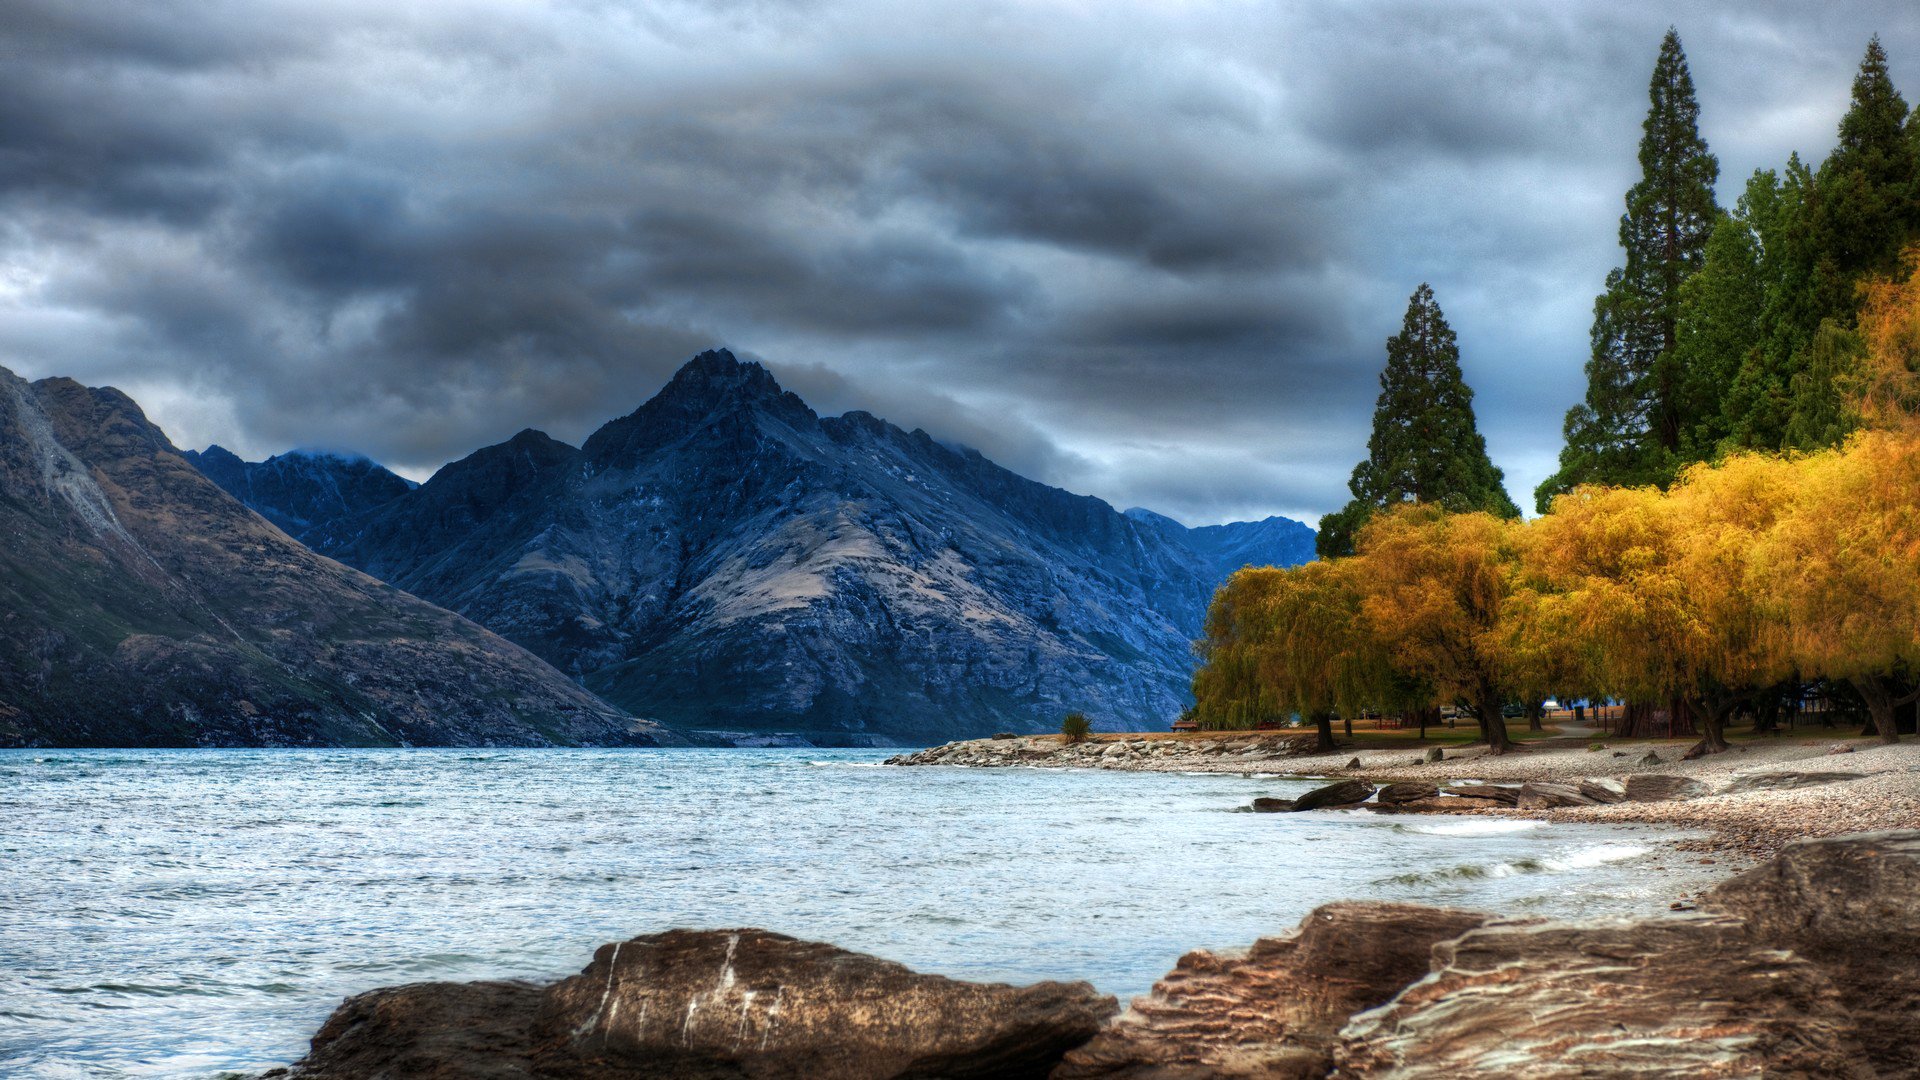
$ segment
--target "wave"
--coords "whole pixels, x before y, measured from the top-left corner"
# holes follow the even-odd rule
[[[1578,850],[1563,857],[1518,859],[1485,864],[1462,864],[1434,870],[1411,872],[1380,879],[1376,884],[1417,885],[1460,880],[1494,879],[1526,874],[1559,872],[1587,869],[1642,856],[1652,849],[1642,845],[1604,844]]]
[[[1546,827],[1549,823],[1544,821],[1527,819],[1482,818],[1476,819],[1401,826],[1404,831],[1419,834],[1453,836],[1477,836],[1516,833]]]

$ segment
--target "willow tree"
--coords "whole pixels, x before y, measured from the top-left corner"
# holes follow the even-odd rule
[[[1795,467],[1777,458],[1741,455],[1714,469],[1696,465],[1666,494],[1652,488],[1585,488],[1555,501],[1553,513],[1534,523],[1522,556],[1530,577],[1549,593],[1532,632],[1557,641],[1582,664],[1586,681],[1610,694],[1639,700],[1665,700],[1685,711],[1703,733],[1702,751],[1726,750],[1725,727],[1735,708],[1783,680],[1792,669],[1784,639],[1753,580],[1752,555],[1755,537],[1772,525],[1790,503]]]
[[[1492,464],[1473,412],[1473,395],[1461,371],[1457,339],[1428,284],[1422,283],[1411,295],[1400,333],[1388,339],[1367,458],[1356,465],[1349,482],[1352,499],[1343,509],[1323,519],[1315,543],[1323,558],[1352,554],[1355,535],[1377,511],[1406,503],[1434,503],[1454,511],[1485,511],[1505,517],[1519,517],[1519,511],[1504,489],[1502,471]]]
[[[1698,102],[1677,32],[1670,28],[1663,41],[1649,86],[1650,103],[1639,147],[1641,179],[1627,192],[1618,234],[1626,262],[1608,274],[1605,291],[1596,299],[1586,398],[1568,412],[1559,471],[1542,484],[1535,495],[1542,509],[1557,495],[1583,483],[1645,483],[1663,479],[1680,445],[1685,421],[1680,394],[1684,379],[1674,360],[1682,286],[1701,266],[1717,214],[1713,191],[1719,165],[1698,132]]]
[[[1856,381],[1860,415],[1870,428],[1854,436],[1843,449],[1800,459],[1793,511],[1764,538],[1758,558],[1759,576],[1776,596],[1797,662],[1809,673],[1849,681],[1864,699],[1877,734],[1885,742],[1897,742],[1896,709],[1920,698],[1912,683],[1920,673],[1920,271],[1905,280],[1872,284],[1859,321],[1866,348]]]
[[[1501,709],[1514,689],[1510,681],[1513,659],[1500,621],[1515,584],[1516,559],[1512,541],[1521,524],[1483,512],[1454,514],[1432,506],[1415,506],[1377,515],[1361,530],[1353,572],[1359,581],[1361,624],[1367,638],[1376,644],[1388,666],[1446,700],[1461,700],[1473,707],[1482,737],[1493,753],[1504,753],[1512,746]]]
[[[1244,720],[1297,713],[1316,724],[1318,750],[1334,750],[1333,717],[1390,694],[1394,685],[1377,642],[1366,634],[1359,617],[1361,569],[1356,560],[1316,561],[1295,568],[1249,567],[1237,572],[1216,592],[1199,650],[1203,663],[1194,676],[1194,690],[1201,722],[1218,726],[1252,726]]]

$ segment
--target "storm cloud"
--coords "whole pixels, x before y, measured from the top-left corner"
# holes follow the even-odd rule
[[[573,441],[648,397],[692,353],[719,344],[758,358],[823,412],[862,408],[983,452],[1040,480],[1200,523],[1277,513],[1309,519],[1338,506],[1364,444],[1383,348],[1415,284],[1430,281],[1459,334],[1483,429],[1519,503],[1554,466],[1563,411],[1581,394],[1591,300],[1610,266],[1654,54],[1669,22],[1683,34],[1728,202],[1753,169],[1826,154],[1868,35],[1881,33],[1898,83],[1920,96],[1920,33],[1906,4],[1431,3],[1060,2],[906,5],[867,0],[527,4],[504,0],[435,3],[13,0],[0,15],[0,362],[32,378],[57,373],[128,389],[183,446],[217,441],[251,457],[300,446],[358,450],[415,476],[529,425]]]

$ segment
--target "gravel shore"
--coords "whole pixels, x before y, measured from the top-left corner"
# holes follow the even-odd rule
[[[1374,784],[1467,782],[1576,784],[1585,779],[1623,780],[1638,773],[1686,777],[1706,785],[1711,793],[1688,799],[1531,809],[1487,805],[1480,799],[1446,799],[1450,812],[1569,821],[1661,824],[1705,832],[1699,839],[1680,842],[1680,848],[1732,866],[1771,857],[1789,840],[1875,830],[1920,828],[1920,742],[1910,739],[1891,746],[1856,738],[1790,736],[1737,742],[1731,751],[1682,761],[1691,741],[1611,741],[1576,729],[1566,737],[1528,745],[1504,755],[1488,755],[1483,747],[1447,747],[1440,762],[1423,761],[1428,749],[1415,746],[1309,755],[1310,742],[1294,733],[1226,733],[1170,739],[1118,735],[1069,747],[1050,735],[957,743],[893,759],[894,764],[987,767],[1021,766],[1363,779]],[[1841,774],[1844,778],[1791,786],[1813,773]],[[1772,781],[1784,786],[1752,788]]]

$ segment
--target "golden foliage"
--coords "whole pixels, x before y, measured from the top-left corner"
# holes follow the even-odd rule
[[[1853,680],[1889,730],[1895,681],[1920,678],[1920,268],[1911,278],[1868,286],[1860,324],[1867,351],[1848,387],[1869,427],[1836,450],[1793,457],[1748,454],[1689,469],[1665,493],[1655,488],[1581,488],[1556,500],[1550,513],[1530,523],[1414,505],[1378,515],[1359,535],[1356,556],[1289,569],[1249,568],[1233,576],[1213,601],[1195,687],[1202,715],[1222,725],[1293,713],[1464,701],[1496,724],[1498,703],[1561,692],[1686,701],[1717,739],[1720,720],[1741,698],[1796,676]]]

